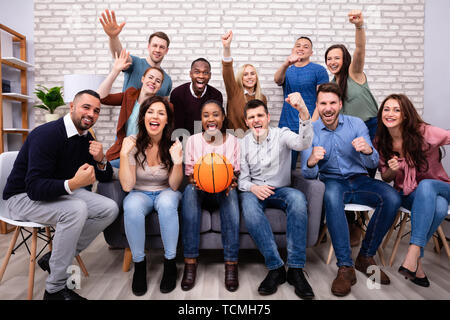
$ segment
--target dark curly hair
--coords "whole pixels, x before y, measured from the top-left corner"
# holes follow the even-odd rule
[[[429,165],[425,155],[425,153],[430,147],[425,141],[422,133],[420,129],[423,124],[426,124],[417,112],[413,104],[406,95],[400,94],[391,94],[385,98],[380,107],[377,114],[378,126],[375,138],[375,145],[379,153],[387,160],[399,155],[393,150],[393,143],[392,138],[388,130],[382,121],[382,115],[384,106],[388,100],[393,99],[397,101],[400,107],[403,117],[403,121],[401,125],[402,139],[402,150],[408,165],[413,166],[420,172],[424,172],[429,169]]]
[[[144,169],[144,164],[147,159],[145,151],[152,143],[145,125],[145,115],[150,106],[155,103],[160,102],[164,104],[168,122],[164,128],[159,145],[158,155],[161,162],[169,171],[172,169],[173,165],[169,150],[172,145],[171,135],[174,128],[174,120],[173,112],[168,101],[164,98],[159,96],[154,96],[144,100],[140,107],[137,125],[138,127],[138,132],[136,140],[136,145],[137,151],[135,155],[136,162],[140,164]],[[142,155],[141,161],[138,160],[139,155]]]

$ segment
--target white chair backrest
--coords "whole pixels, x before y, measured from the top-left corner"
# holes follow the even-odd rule
[[[4,215],[5,209],[6,211],[5,204],[3,198],[3,191],[5,187],[7,179],[12,170],[14,162],[17,157],[18,153],[18,151],[14,151],[10,152],[5,152],[1,154],[0,155],[0,215]]]

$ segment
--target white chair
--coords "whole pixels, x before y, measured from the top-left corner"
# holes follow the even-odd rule
[[[16,152],[5,152],[0,155],[0,220],[8,224],[15,226],[15,231],[12,238],[7,252],[0,269],[0,281],[1,281],[6,270],[11,254],[24,244],[30,253],[28,287],[28,293],[27,297],[30,301],[34,296],[33,295],[35,268],[36,260],[41,252],[48,246],[50,251],[52,248],[52,230],[51,226],[32,222],[12,220],[6,217],[5,218],[7,209],[2,196],[7,179],[13,167],[14,162],[18,154],[17,150]],[[84,264],[79,254],[76,259],[85,276],[89,276]],[[40,252],[36,255],[38,238],[44,241],[44,245]],[[19,234],[22,234],[22,242],[15,247]],[[28,247],[27,241],[31,236],[31,251]]]
[[[368,221],[369,219],[368,212],[376,209],[365,205],[350,203],[345,205],[345,211],[352,211],[356,212],[358,219],[359,225],[363,227],[363,220]],[[332,243],[330,243],[329,253],[325,264],[330,264],[332,257],[334,253],[334,249]],[[383,250],[380,245],[377,251],[381,262],[383,266],[385,266],[385,262]],[[327,226],[325,225],[319,237],[318,243],[319,245],[327,231]],[[362,234],[363,239],[365,235],[365,231],[363,228]]]
[[[400,207],[395,221],[388,234],[383,244],[383,249],[386,246],[394,229],[399,228],[393,248],[389,261],[389,266],[392,266],[396,256],[401,239],[407,234],[403,234],[406,223],[409,219],[411,211],[403,207]],[[450,249],[448,244],[444,233],[440,225],[437,230],[438,237],[440,238],[442,242],[446,252],[450,261]],[[436,250],[440,255],[440,247],[437,238],[434,234],[433,238]],[[450,206],[449,208],[448,214],[450,214]],[[400,220],[399,224],[396,223]]]

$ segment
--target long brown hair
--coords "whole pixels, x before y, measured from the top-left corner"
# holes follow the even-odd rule
[[[327,64],[328,53],[332,50],[335,49],[339,49],[342,51],[343,55],[343,64],[338,74],[339,79],[337,83],[341,89],[342,95],[342,101],[344,101],[347,96],[347,82],[349,75],[349,69],[351,62],[352,58],[349,52],[345,46],[341,44],[331,45],[326,51],[325,54],[325,64]]]
[[[172,169],[173,165],[169,150],[172,144],[171,137],[174,126],[173,119],[174,119],[172,110],[168,102],[165,98],[158,96],[154,96],[144,100],[140,107],[137,126],[138,126],[138,133],[136,139],[136,145],[137,151],[135,155],[136,163],[140,163],[140,164],[144,170],[144,164],[146,160],[146,150],[149,146],[153,146],[145,125],[145,115],[149,107],[155,103],[160,102],[164,104],[167,116],[167,124],[165,125],[159,145],[158,155],[161,162],[165,168],[169,171]],[[141,157],[141,161],[137,160],[140,155]]]
[[[387,160],[391,159],[394,155],[399,156],[393,150],[393,143],[392,138],[387,128],[382,121],[382,115],[385,103],[391,99],[398,101],[403,117],[403,122],[401,123],[402,141],[402,150],[408,165],[413,166],[420,172],[426,172],[429,168],[428,162],[425,155],[425,151],[429,150],[429,146],[425,141],[421,129],[422,125],[426,124],[417,112],[413,104],[406,95],[400,94],[391,94],[385,98],[380,107],[377,115],[378,125],[375,140],[375,144],[379,153]]]

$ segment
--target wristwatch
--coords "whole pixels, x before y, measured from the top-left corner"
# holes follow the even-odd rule
[[[107,164],[108,161],[107,160],[106,156],[104,155],[103,159],[101,161],[97,162],[99,164],[103,166]]]

